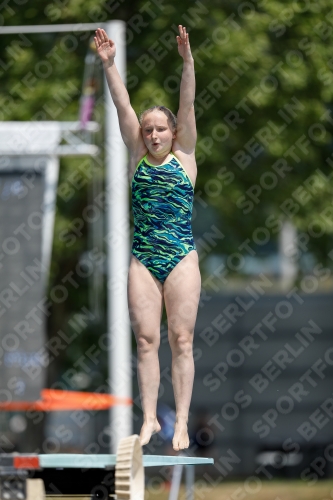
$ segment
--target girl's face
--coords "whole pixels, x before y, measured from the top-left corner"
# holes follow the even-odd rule
[[[155,110],[144,116],[141,126],[143,139],[148,150],[153,157],[159,158],[167,155],[171,151],[173,139],[176,137],[176,133],[172,131],[167,117],[163,111]]]

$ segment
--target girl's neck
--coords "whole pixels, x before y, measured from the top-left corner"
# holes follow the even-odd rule
[[[168,157],[169,157],[170,153],[168,153],[160,157],[156,157],[151,155],[149,151],[148,152],[146,156],[148,161],[148,162],[154,165],[160,165],[164,163]]]

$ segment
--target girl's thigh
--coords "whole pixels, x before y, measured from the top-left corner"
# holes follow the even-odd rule
[[[201,278],[199,269],[198,256],[197,252],[193,250],[180,261],[171,272],[164,283],[164,298],[168,322],[168,326],[169,330],[178,332],[183,331],[193,332],[196,320],[201,288]]]
[[[159,337],[161,319],[163,307],[162,285],[137,258],[131,255],[131,258],[128,275],[128,300],[129,312],[132,328],[136,336],[140,335],[146,337],[148,341],[150,337],[158,335]]]

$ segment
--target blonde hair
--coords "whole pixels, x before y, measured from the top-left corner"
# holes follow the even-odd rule
[[[167,118],[171,125],[172,131],[175,131],[177,128],[177,119],[173,112],[168,108],[164,106],[161,106],[157,105],[143,111],[139,116],[139,122],[142,126],[142,122],[145,116],[151,112],[155,111],[156,110],[162,111],[167,117]]]

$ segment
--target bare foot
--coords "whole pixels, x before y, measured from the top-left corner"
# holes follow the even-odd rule
[[[140,441],[141,447],[149,442],[152,435],[159,432],[161,429],[161,427],[157,419],[158,418],[153,418],[145,420],[142,426],[140,434]]]
[[[189,439],[187,425],[187,419],[185,418],[178,418],[176,419],[174,436],[172,442],[174,450],[178,451],[189,447]]]

